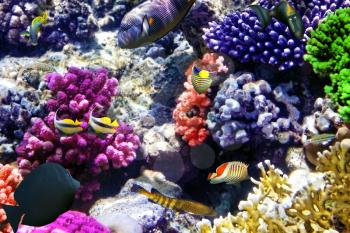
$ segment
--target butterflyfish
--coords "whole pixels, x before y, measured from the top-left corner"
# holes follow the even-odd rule
[[[119,124],[116,119],[112,123],[112,121],[109,117],[105,117],[99,118],[93,116],[94,109],[90,112],[89,123],[89,124],[96,134],[114,134]]]
[[[292,7],[290,3],[289,3],[285,0],[281,0],[281,2],[271,10],[264,8],[259,5],[253,5],[249,6],[255,11],[261,24],[263,29],[265,29],[270,23],[273,17],[287,25],[292,35],[298,39],[302,39],[304,35],[305,29],[302,19],[299,13]]]
[[[230,184],[236,184],[240,182],[249,178],[248,173],[248,165],[242,162],[238,161],[233,161],[231,162],[227,162],[222,164],[217,168],[215,173],[209,173],[208,175],[208,179],[212,185],[213,184],[223,183]]]
[[[21,33],[21,35],[27,38],[29,38],[29,42],[34,46],[36,46],[38,43],[39,33],[41,29],[42,25],[47,23],[48,13],[49,12],[45,11],[42,16],[38,16],[33,19],[30,26],[28,30]]]
[[[191,81],[194,88],[197,93],[202,94],[206,92],[211,85],[213,81],[213,80],[210,76],[210,72],[206,70],[202,70],[199,68],[195,66],[194,66],[192,70],[192,74]]]
[[[63,134],[66,135],[70,135],[81,132],[84,130],[81,126],[83,123],[77,120],[73,121],[72,119],[66,119],[58,120],[57,117],[57,111],[56,111],[54,119],[54,124],[55,128]]]
[[[216,213],[214,209],[210,207],[195,201],[182,199],[172,198],[166,196],[160,193],[154,189],[151,190],[151,192],[148,191],[138,185],[134,185],[132,188],[132,191],[143,195],[153,202],[162,206],[168,209],[174,210],[178,212],[186,212],[193,215],[208,216],[216,216]]]
[[[121,22],[120,29],[118,33],[118,45],[122,48],[136,48],[153,42],[161,38],[177,26],[180,21],[184,18],[196,0],[147,0],[134,8],[124,16]]]

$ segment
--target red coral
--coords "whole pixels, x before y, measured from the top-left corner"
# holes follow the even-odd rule
[[[202,69],[205,69],[211,72],[227,72],[228,69],[223,63],[224,58],[213,53],[206,53],[201,60],[194,61],[188,68],[185,73],[187,80],[184,84],[186,90],[179,96],[176,107],[173,113],[173,118],[176,124],[176,133],[182,135],[182,139],[186,141],[191,146],[195,146],[201,143],[205,140],[208,135],[208,131],[206,128],[206,109],[210,106],[211,102],[209,98],[204,94],[198,94],[194,89],[191,83],[191,77],[194,64]]]
[[[0,204],[15,205],[16,205],[16,203],[14,199],[14,192],[18,184],[22,181],[22,177],[17,169],[9,165],[4,165],[0,163]],[[4,224],[3,224],[6,220],[7,218],[4,209],[3,210],[1,206],[0,211],[0,225],[1,223],[0,232],[3,233],[8,233],[12,232],[12,229],[8,223]]]

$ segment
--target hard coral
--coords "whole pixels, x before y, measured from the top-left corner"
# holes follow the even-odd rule
[[[16,205],[16,201],[14,199],[14,192],[18,184],[22,181],[22,177],[17,169],[9,165],[6,165],[0,164],[0,204]],[[12,229],[8,223],[3,223],[5,222],[7,218],[5,212],[1,207],[0,210],[0,221],[1,225],[0,230],[3,233],[11,233]]]
[[[44,226],[40,227],[32,227],[24,225],[21,225],[17,233],[49,233],[53,232],[68,233],[109,233],[111,232],[108,228],[104,226],[92,217],[86,215],[86,214],[76,211],[68,211],[57,218],[54,222]]]
[[[296,108],[301,100],[298,97],[290,94],[294,87],[292,83],[281,84],[273,90],[269,84],[264,80],[259,80],[255,81],[253,74],[249,73],[239,73],[225,80],[214,101],[213,109],[208,113],[207,120],[208,127],[212,133],[214,139],[222,148],[231,147],[236,148],[249,141],[258,135],[270,141],[278,141],[281,143],[286,143],[292,140],[299,140],[299,136],[301,128],[298,122],[300,115],[300,111]],[[280,103],[285,106],[286,112],[285,114],[278,106]],[[281,117],[286,114],[288,117]]]
[[[104,170],[111,168],[116,168],[125,167],[136,158],[136,150],[140,144],[138,136],[134,135],[131,127],[121,122],[116,133],[112,135],[108,135],[103,139],[94,134],[84,132],[63,138],[54,127],[54,119],[55,113],[58,109],[61,117],[73,119],[78,119],[88,122],[89,116],[89,112],[97,105],[103,107],[105,113],[108,109],[111,103],[111,98],[117,94],[117,79],[108,77],[108,73],[106,69],[90,70],[82,70],[75,67],[70,67],[64,76],[56,73],[47,74],[46,78],[49,88],[52,92],[55,98],[48,100],[47,107],[51,112],[43,119],[37,119],[29,130],[25,133],[23,141],[16,149],[18,156],[17,161],[22,174],[28,174],[30,170],[42,163],[49,161],[60,163],[69,170],[74,177],[80,180],[83,185],[77,195],[77,197],[86,200],[92,199],[92,192],[99,190],[99,184],[93,179]]]
[[[198,94],[194,89],[191,83],[192,69],[194,65],[198,66],[202,69],[206,69],[212,72],[227,72],[228,68],[223,64],[223,58],[213,53],[203,55],[202,60],[196,61],[191,64],[187,70],[185,74],[187,76],[187,80],[184,84],[186,90],[179,96],[176,107],[173,113],[173,118],[176,124],[176,133],[180,134],[185,141],[191,146],[197,145],[201,143],[205,140],[208,135],[208,131],[206,128],[205,120],[206,110],[210,103],[210,99],[204,94]]]
[[[284,70],[292,67],[304,64],[303,57],[306,42],[311,30],[317,27],[318,23],[328,13],[340,7],[345,7],[350,5],[350,1],[334,0],[336,1],[324,0],[313,0],[311,1],[302,1],[296,7],[297,11],[301,14],[306,30],[303,40],[295,39],[291,34],[287,26],[280,22],[274,19],[271,23],[265,30],[261,31],[262,27],[255,13],[250,9],[242,12],[238,11],[228,15],[221,22],[210,22],[209,28],[205,29],[206,33],[203,37],[208,47],[214,51],[223,53],[242,62],[247,62],[251,61],[259,63],[269,64],[275,66],[280,70]],[[276,1],[262,0],[258,4],[271,10]],[[293,5],[294,1],[288,1]]]

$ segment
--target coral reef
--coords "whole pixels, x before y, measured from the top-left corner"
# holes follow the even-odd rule
[[[82,70],[74,67],[70,67],[64,77],[57,73],[51,73],[46,76],[49,89],[54,93],[54,98],[47,101],[47,107],[51,112],[43,119],[38,118],[30,129],[25,133],[23,141],[16,149],[18,156],[17,160],[21,173],[25,175],[38,165],[47,161],[51,161],[60,163],[69,170],[71,174],[83,184],[80,190],[77,194],[77,197],[86,200],[92,199],[92,192],[97,191],[99,187],[98,183],[93,179],[104,170],[111,168],[116,168],[125,167],[137,157],[135,151],[140,143],[138,137],[133,134],[133,129],[128,125],[121,122],[115,134],[100,138],[95,134],[84,132],[63,138],[54,127],[54,119],[55,113],[58,109],[61,116],[66,118],[79,119],[88,122],[89,113],[95,105],[103,106],[105,113],[111,104],[111,97],[117,95],[117,80],[113,78],[109,78],[107,70],[103,69],[94,70]]]
[[[16,203],[15,199],[14,198],[14,193],[15,189],[20,182],[22,181],[22,177],[17,169],[8,164],[6,165],[0,164],[0,203],[2,204],[15,205]],[[11,233],[12,229],[10,225],[9,224],[5,222],[7,218],[4,209],[0,208],[0,221],[1,225],[0,230],[3,233]]]
[[[68,211],[58,217],[54,222],[44,226],[40,227],[34,227],[23,225],[22,224],[18,230],[18,233],[48,233],[52,232],[69,233],[92,233],[90,232],[99,233],[109,233],[111,232],[108,228],[97,221],[92,217],[86,215],[86,214],[76,211]]]
[[[242,62],[252,61],[258,63],[269,64],[276,67],[280,70],[288,69],[295,66],[299,66],[304,63],[303,58],[306,40],[307,40],[311,30],[317,27],[321,19],[330,12],[340,7],[345,7],[350,5],[350,1],[335,0],[337,1],[321,0],[314,0],[310,1],[301,1],[296,8],[301,15],[306,29],[304,38],[300,40],[295,39],[291,34],[287,26],[274,19],[265,30],[259,32],[262,28],[255,13],[251,10],[239,11],[229,14],[221,21],[216,21],[209,23],[209,28],[205,29],[206,33],[203,37],[208,47],[214,51],[223,53]],[[258,4],[271,10],[275,1],[261,0]],[[289,1],[293,6],[295,1]]]
[[[254,75],[250,73],[239,73],[226,79],[214,100],[213,108],[207,115],[207,123],[214,139],[222,148],[231,147],[238,147],[256,137],[262,137],[271,141],[278,141],[281,143],[286,143],[293,140],[298,142],[301,128],[298,122],[300,119],[300,113],[297,107],[300,101],[299,97],[289,93],[293,90],[293,82],[278,85],[273,91],[271,87],[265,80],[255,80]],[[285,107],[287,114],[277,106],[282,103]],[[282,116],[287,115],[287,117]]]
[[[185,90],[178,98],[176,107],[173,113],[173,118],[176,124],[176,133],[180,134],[183,140],[187,142],[191,146],[195,146],[201,143],[205,140],[208,135],[208,131],[206,128],[205,120],[206,110],[209,106],[211,102],[209,98],[204,94],[198,94],[194,89],[191,83],[192,70],[193,66],[198,66],[202,69],[208,70],[211,72],[224,73],[228,71],[228,69],[224,64],[224,58],[213,53],[209,53],[205,54],[201,60],[195,61],[189,66],[185,74],[188,80],[184,84]]]

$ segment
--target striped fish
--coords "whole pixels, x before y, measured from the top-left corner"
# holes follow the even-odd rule
[[[213,80],[212,79],[210,76],[210,72],[209,72],[206,70],[202,70],[197,67],[193,66],[192,72],[192,76],[191,81],[193,86],[197,93],[202,94],[206,92],[211,85]]]
[[[117,121],[115,119],[112,123],[112,120],[108,117],[97,118],[93,116],[94,109],[90,112],[89,123],[89,124],[96,134],[114,134],[116,131],[116,129],[119,125]]]
[[[36,46],[38,43],[39,31],[40,31],[43,24],[46,24],[48,16],[48,12],[46,10],[42,16],[38,16],[33,19],[31,24],[28,30],[21,33],[22,36],[29,38],[29,42],[34,46]]]
[[[216,216],[216,213],[214,209],[210,207],[195,201],[189,200],[180,199],[172,198],[166,196],[153,189],[149,192],[143,188],[138,185],[134,185],[131,191],[144,195],[149,199],[155,203],[156,203],[168,209],[174,210],[180,212],[186,212],[194,215],[207,216]]]
[[[73,121],[72,119],[66,119],[58,120],[57,117],[57,111],[56,111],[54,119],[54,125],[56,129],[60,132],[65,135],[70,135],[84,131],[83,130],[82,126],[81,128],[82,122],[77,120]]]
[[[121,22],[120,29],[118,33],[118,45],[122,48],[134,48],[149,44],[163,37],[177,25],[188,12],[196,0],[148,0],[137,6],[125,15]]]
[[[216,169],[216,173],[209,173],[208,178],[209,179],[211,184],[216,184],[224,182],[228,184],[236,184],[240,182],[249,178],[248,173],[248,165],[239,161],[233,161],[231,162],[227,162],[222,164]]]

